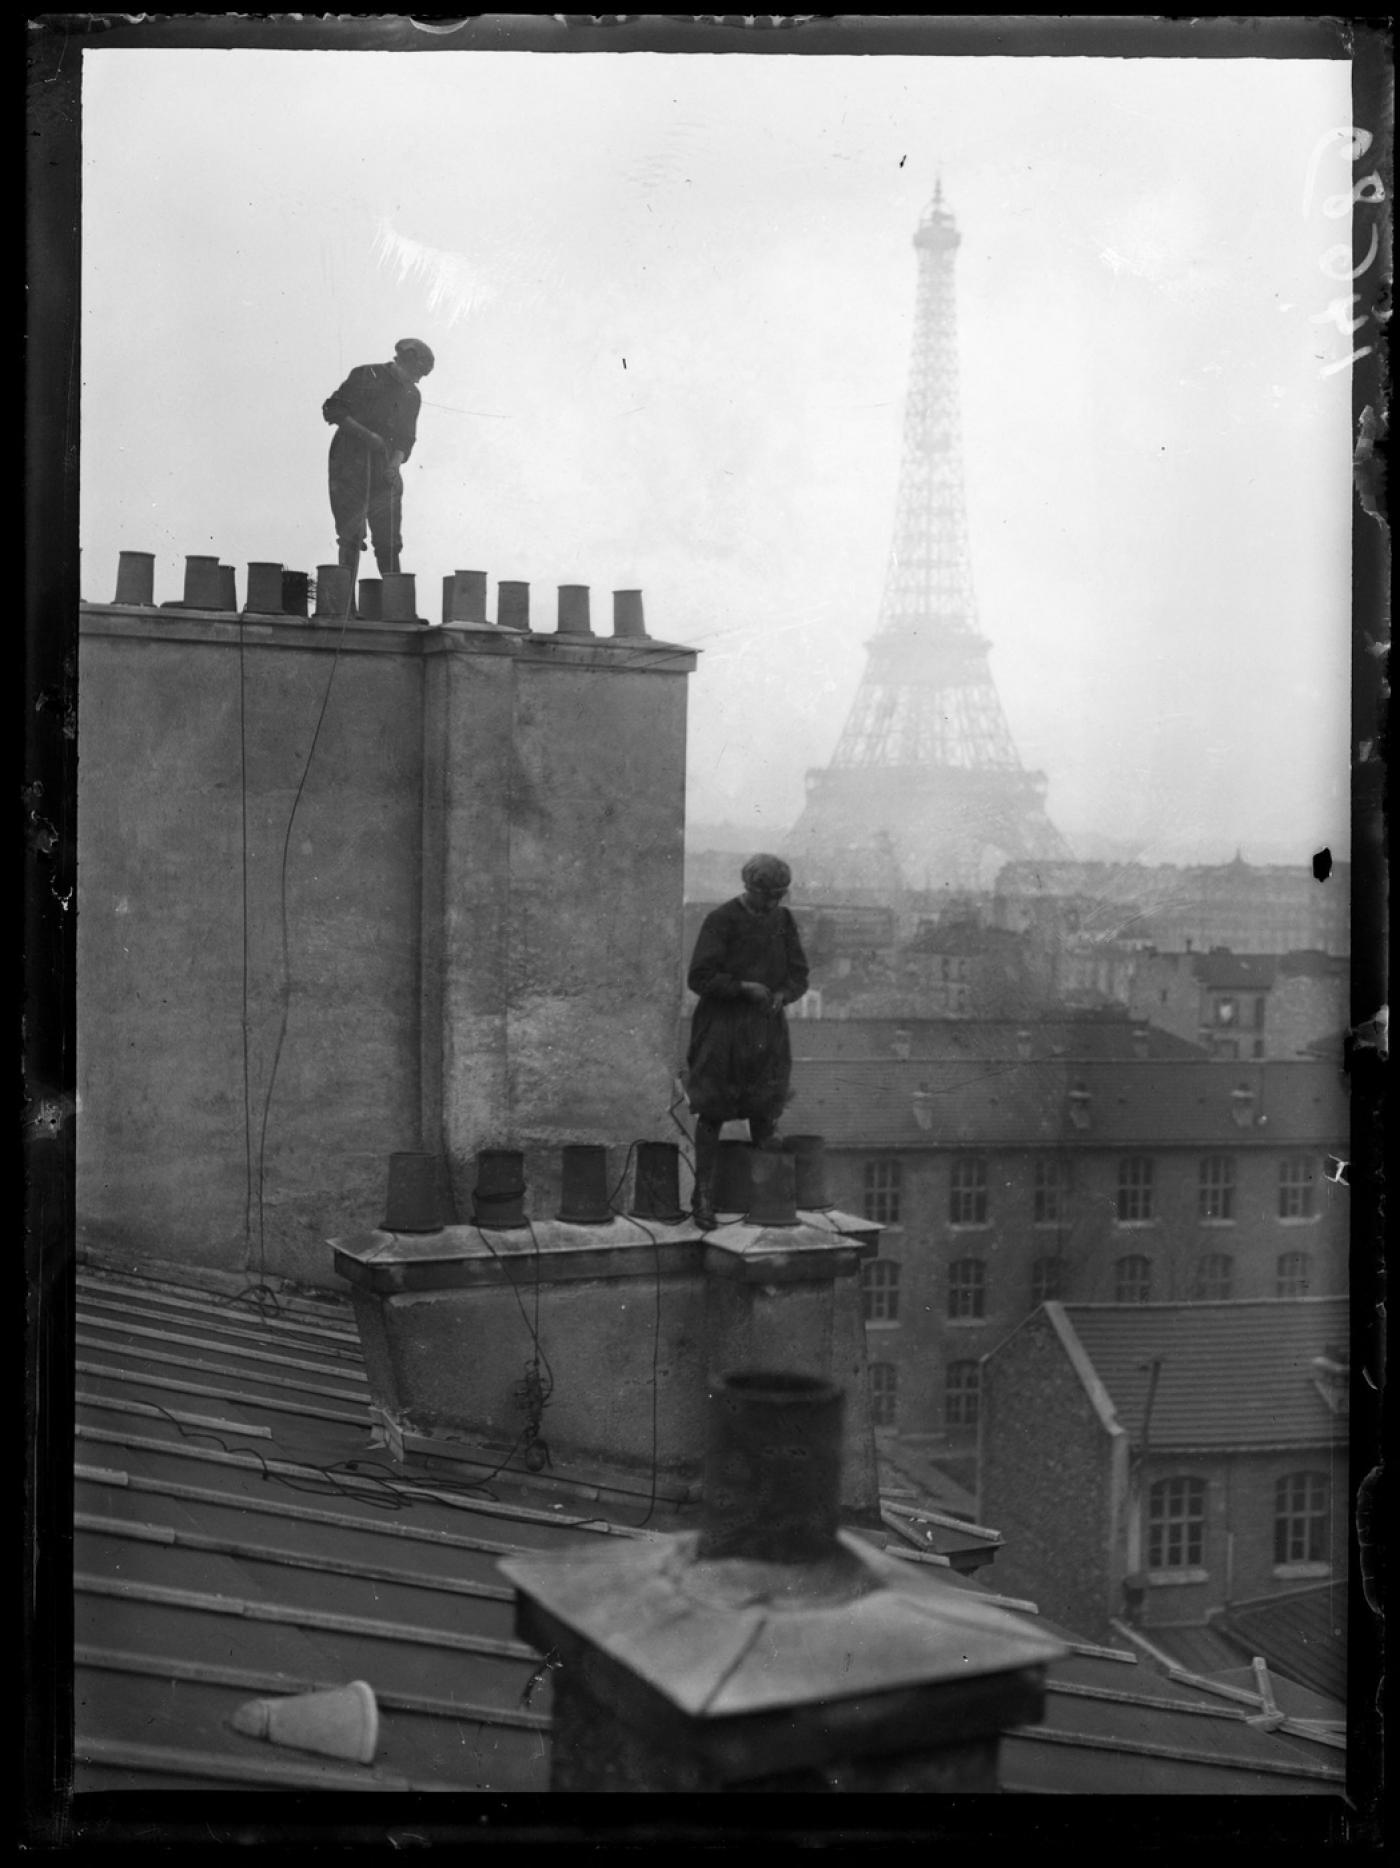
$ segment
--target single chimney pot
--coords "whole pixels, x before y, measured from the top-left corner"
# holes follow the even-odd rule
[[[412,622],[417,620],[416,609],[415,574],[396,572],[385,572],[382,576],[382,607],[383,621],[393,621]]]
[[[615,638],[643,639],[647,636],[643,608],[643,593],[639,590],[622,590],[613,592],[613,633]]]
[[[381,1230],[393,1232],[426,1233],[439,1231],[456,1220],[445,1160],[439,1155],[423,1152],[397,1152],[390,1155],[385,1214]]]
[[[558,587],[558,634],[591,635],[589,607],[589,587],[577,585],[567,585]]]
[[[635,1218],[666,1223],[679,1223],[684,1217],[679,1196],[679,1150],[676,1144],[665,1142],[637,1142],[633,1197],[629,1212]]]
[[[830,1558],[838,1549],[836,1534],[840,1520],[842,1435],[845,1397],[839,1386],[817,1377],[786,1371],[742,1371],[720,1375],[711,1392],[703,1491],[703,1523],[696,1555],[698,1561],[738,1558],[771,1563],[810,1563]]]
[[[378,621],[383,619],[383,589],[382,580],[375,578],[364,578],[359,581],[358,591],[357,612],[361,621]]]
[[[497,589],[497,626],[528,632],[530,628],[529,582],[512,580],[500,580]]]
[[[482,1228],[501,1230],[520,1229],[528,1224],[524,1211],[525,1184],[523,1151],[503,1149],[480,1150],[477,1156],[477,1182],[473,1195],[473,1224]]]
[[[154,567],[154,554],[136,551],[124,551],[119,554],[117,584],[114,603],[145,607],[153,607]]]
[[[555,1217],[562,1221],[585,1225],[607,1224],[614,1218],[607,1195],[606,1147],[596,1144],[571,1144],[562,1149],[562,1185],[561,1206]]]
[[[264,615],[280,614],[282,609],[283,569],[282,564],[258,561],[247,564],[245,613]]]
[[[185,560],[185,574],[183,604],[185,608],[211,610],[220,607],[222,581],[219,575],[219,562],[216,557],[205,555],[188,555]]]
[[[350,570],[337,564],[317,565],[315,617],[326,619],[343,619],[348,616],[353,600],[353,584]]]

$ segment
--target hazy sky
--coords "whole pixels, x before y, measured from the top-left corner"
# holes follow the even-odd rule
[[[1309,158],[1325,133],[1350,121],[1345,62],[103,50],[84,55],[83,594],[110,599],[120,549],[157,553],[157,600],[178,596],[185,553],[213,551],[241,567],[262,558],[305,569],[334,558],[320,404],[354,364],[386,359],[399,336],[422,335],[438,354],[405,483],[405,568],[418,574],[419,612],[436,619],[446,570],[483,568],[532,583],[537,627],[553,628],[556,585],[591,584],[596,627],[610,628],[611,589],[641,586],[651,633],[704,651],[690,691],[690,818],[735,820],[772,844],[800,811],[804,769],[828,762],[859,681],[889,550],[916,275],[911,234],[939,176],[963,235],[958,271],[962,407],[974,582],[999,692],[1024,761],[1049,774],[1049,812],[1070,840],[1120,838],[1154,861],[1230,856],[1295,861],[1348,846],[1349,371],[1323,372],[1351,347],[1322,315],[1337,292],[1318,262],[1350,229],[1323,208],[1352,178],[1334,154],[1305,203]]]

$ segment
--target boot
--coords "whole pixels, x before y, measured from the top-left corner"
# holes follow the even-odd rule
[[[349,614],[352,618],[357,616],[358,574],[362,547],[338,542],[338,563],[349,571],[351,584]]]
[[[719,1146],[719,1127],[702,1119],[697,1120],[695,1135],[695,1182],[692,1198],[692,1217],[699,1231],[715,1230],[718,1224],[714,1204]]]

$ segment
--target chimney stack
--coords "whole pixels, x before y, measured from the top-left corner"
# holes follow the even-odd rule
[[[499,1566],[516,1591],[516,1633],[554,1662],[552,1791],[982,1792],[996,1790],[1000,1734],[1043,1717],[1045,1669],[1065,1646],[932,1571],[902,1563],[838,1527],[843,1395],[832,1383],[799,1374],[746,1371],[720,1376],[711,1391],[702,1530],[514,1557]]]

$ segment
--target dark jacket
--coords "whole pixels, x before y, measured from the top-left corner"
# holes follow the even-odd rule
[[[354,368],[343,384],[323,403],[323,416],[328,423],[337,424],[349,416],[379,436],[405,459],[411,454],[416,438],[416,425],[422,398],[417,387],[402,380],[389,365],[370,365]]]
[[[690,1108],[701,1116],[718,1122],[756,1117],[775,1120],[790,1097],[791,1055],[785,1014],[754,1003],[741,992],[743,981],[756,981],[781,996],[784,1006],[804,996],[810,973],[794,918],[785,907],[755,915],[737,898],[710,913],[702,924],[690,965],[687,983],[700,999],[693,1016],[686,1079]]]

